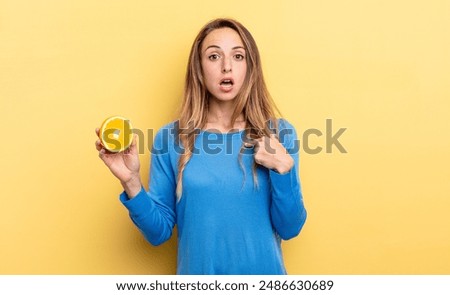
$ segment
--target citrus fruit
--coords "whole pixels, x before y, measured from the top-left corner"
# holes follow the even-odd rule
[[[100,128],[99,133],[100,140],[102,144],[108,151],[116,153],[123,151],[131,145],[133,138],[132,126],[131,125],[130,120],[120,116],[113,116],[106,119],[102,124]]]

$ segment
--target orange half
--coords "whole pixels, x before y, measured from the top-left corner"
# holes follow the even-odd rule
[[[121,152],[127,149],[131,144],[133,139],[133,135],[132,128],[130,120],[123,117],[117,116],[113,116],[108,118],[102,123],[99,133],[102,144],[108,151],[116,153]]]

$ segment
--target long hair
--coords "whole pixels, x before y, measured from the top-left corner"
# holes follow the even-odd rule
[[[177,188],[176,192],[178,201],[181,197],[183,173],[186,165],[192,156],[197,130],[205,127],[207,121],[209,94],[204,82],[204,78],[201,63],[201,50],[202,44],[207,35],[215,29],[230,28],[237,32],[243,42],[246,52],[247,71],[243,85],[234,101],[234,112],[231,119],[231,126],[233,126],[237,118],[242,114],[246,125],[245,134],[248,138],[256,138],[264,136],[270,136],[272,132],[268,122],[272,122],[274,130],[278,130],[275,112],[280,113],[276,107],[268,91],[264,80],[259,52],[255,40],[247,29],[242,24],[232,19],[221,18],[210,21],[202,28],[195,39],[191,49],[186,72],[184,94],[178,125],[178,137],[183,147],[184,152],[180,155],[178,166]],[[255,161],[252,168],[254,181],[257,186],[256,167]],[[239,163],[246,174],[241,159],[243,147],[240,148]]]

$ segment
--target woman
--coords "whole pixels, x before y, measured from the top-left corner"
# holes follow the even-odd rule
[[[179,119],[161,128],[156,135],[153,143],[149,187],[148,193],[142,186],[139,174],[139,160],[135,141],[126,153],[111,154],[106,151],[98,140],[96,145],[100,157],[122,184],[124,191],[119,198],[129,211],[132,220],[151,244],[158,245],[169,239],[176,223],[178,228],[178,249],[177,274],[286,274],[281,251],[281,239],[290,239],[299,233],[306,219],[298,173],[298,154],[295,129],[285,120],[275,118],[274,106],[264,83],[259,53],[255,41],[247,29],[237,21],[229,19],[215,19],[203,27],[193,43],[188,64],[183,102]]]

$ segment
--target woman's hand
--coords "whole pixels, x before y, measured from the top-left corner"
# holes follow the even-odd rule
[[[96,149],[99,151],[99,156],[110,170],[113,174],[113,175],[119,179],[127,194],[131,198],[137,195],[141,189],[142,186],[139,173],[140,165],[138,151],[137,152],[136,136],[134,136],[132,143],[128,149],[122,152],[116,153],[112,153],[106,150],[99,139],[95,142]],[[95,131],[98,137],[99,135],[99,127]]]
[[[269,137],[265,136],[255,139],[250,139],[249,143],[245,143],[246,147],[254,146],[254,158],[256,163],[265,167],[269,169],[276,170],[279,174],[284,174],[290,171],[294,165],[294,160],[284,147],[273,134]]]

